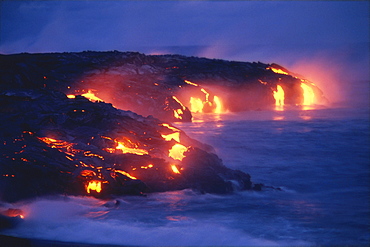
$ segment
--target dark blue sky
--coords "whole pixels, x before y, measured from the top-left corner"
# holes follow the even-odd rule
[[[0,53],[7,54],[25,52],[56,52],[94,50],[102,51],[113,50],[142,52],[147,54],[172,53],[244,61],[259,61],[269,63],[275,62],[287,67],[300,70],[304,63],[314,63],[319,66],[337,67],[339,71],[343,71],[343,67],[350,67],[361,77],[368,76],[369,58],[369,3],[365,1],[90,1],[1,1]]]

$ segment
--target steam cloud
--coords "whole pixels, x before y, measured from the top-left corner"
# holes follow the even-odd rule
[[[150,54],[175,53],[186,55],[242,61],[259,61],[267,63],[277,63],[318,83],[331,102],[342,102],[355,95],[360,103],[369,97],[362,92],[368,91],[369,70],[369,3],[365,1],[318,2],[314,1],[279,2],[239,1],[233,2],[195,1],[165,2],[147,1],[30,1],[32,2],[1,1],[0,53],[6,54],[25,52],[68,52],[88,50],[104,50],[137,51]],[[356,87],[346,87],[356,81]]]

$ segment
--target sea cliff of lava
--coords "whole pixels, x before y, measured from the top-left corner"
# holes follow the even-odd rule
[[[76,95],[82,95],[94,100],[101,100],[112,104],[117,108],[131,111],[144,116],[151,115],[164,121],[191,121],[193,113],[215,113],[270,109],[283,106],[310,105],[324,102],[325,98],[319,88],[311,82],[299,76],[276,64],[266,64],[259,62],[242,62],[175,55],[147,55],[135,52],[89,52],[75,53],[59,53],[0,55],[0,90],[20,88],[34,89],[43,88],[62,92],[72,97]]]
[[[52,194],[89,195],[106,198],[116,195],[142,195],[146,193],[185,189],[189,188],[205,193],[229,193],[236,190],[259,189],[251,181],[250,176],[244,172],[227,168],[211,147],[188,137],[184,132],[169,123],[173,121],[191,121],[194,113],[214,113],[275,108],[287,105],[306,105],[325,100],[320,90],[312,83],[298,77],[279,65],[258,63],[238,62],[172,55],[153,56],[132,52],[84,52],[76,53],[28,54],[0,55],[0,149],[0,200],[11,202],[34,197]]]
[[[252,185],[249,174],[229,169],[223,165],[221,160],[213,153],[211,147],[193,140],[180,130],[153,117],[143,117],[130,111],[119,110],[104,102],[92,102],[81,95],[71,99],[62,93],[45,89],[25,90],[6,90],[0,93],[1,116],[0,131],[1,140],[0,175],[1,200],[10,201],[51,194],[90,195],[101,197],[107,197],[111,195],[140,195],[144,193],[191,188],[201,192],[220,193],[227,193],[237,189],[251,189]]]

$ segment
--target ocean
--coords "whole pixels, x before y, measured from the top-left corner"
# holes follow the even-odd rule
[[[26,211],[26,219],[18,227],[1,232],[1,234],[20,237],[85,243],[145,246],[333,246],[366,246],[370,243],[369,142],[369,107],[348,108],[344,107],[305,109],[293,107],[284,111],[254,111],[238,113],[195,115],[193,123],[175,123],[175,126],[183,130],[191,137],[213,146],[226,166],[249,173],[254,183],[261,183],[281,190],[267,188],[262,191],[246,191],[225,195],[202,194],[189,190],[176,191],[150,194],[146,197],[124,196],[109,202],[89,197],[64,197],[43,198],[13,205]]]

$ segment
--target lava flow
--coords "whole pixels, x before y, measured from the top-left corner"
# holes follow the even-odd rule
[[[314,92],[319,92],[320,90],[311,82],[307,80],[303,79],[301,79],[295,75],[286,70],[282,67],[277,65],[271,65],[271,66],[267,68],[275,73],[285,75],[291,76],[299,82],[299,84],[301,91],[296,90],[300,93],[297,94],[300,95],[300,101],[294,104],[304,106],[303,110],[311,109],[312,108],[307,108],[307,106],[311,106],[317,103],[316,100],[316,93]],[[276,110],[283,110],[284,101],[285,97],[284,95],[284,91],[281,85],[277,85],[277,90],[272,92],[275,99]],[[273,67],[276,66],[278,67]]]
[[[169,151],[169,157],[176,159],[181,161],[185,156],[184,157],[184,152],[186,152],[188,148],[183,145],[179,143],[173,145],[171,149]]]
[[[88,90],[88,92],[86,93],[81,94],[81,96],[83,96],[93,102],[101,101],[103,102],[104,100],[96,96],[95,93],[92,92],[97,90]],[[67,97],[72,99],[76,97],[76,95],[74,94],[68,94]]]
[[[87,187],[86,185],[86,190],[89,195],[91,192],[92,191],[97,191],[95,192],[100,193],[102,190],[102,183],[101,181],[94,180],[90,181],[89,180]]]
[[[100,162],[92,159],[96,157],[101,160],[105,160],[104,156],[100,154],[96,154],[90,151],[76,149],[73,147],[77,144],[61,140],[59,140],[47,137],[38,137],[38,139],[46,143],[50,148],[57,149],[61,152],[66,154],[66,158],[71,161],[75,162],[75,166],[81,170],[78,174],[83,180],[85,184],[85,189],[88,195],[93,191],[98,194],[102,192],[102,184],[106,184],[109,183],[109,177],[113,178],[117,178],[117,173],[121,174],[130,179],[136,180],[137,178],[122,170],[118,169],[113,169],[108,167],[104,169],[100,166],[98,166],[94,163],[98,163]],[[102,150],[106,151],[109,153],[113,153],[117,150],[119,150],[123,153],[127,153],[139,155],[149,154],[146,150],[134,148],[125,147],[123,142],[118,141],[106,136],[101,136],[102,139],[106,139],[112,141],[118,145],[114,148],[103,148]],[[126,138],[125,143],[129,143],[134,146],[133,142]],[[109,171],[111,172],[104,172],[104,170]]]
[[[284,92],[283,88],[279,85],[277,85],[277,90],[275,91],[273,91],[273,95],[275,99],[275,102],[276,110],[283,110],[284,102]]]
[[[215,95],[211,96],[211,95],[208,91],[203,88],[198,87],[200,86],[199,85],[190,81],[187,80],[183,81],[189,85],[191,85],[200,88],[200,92],[204,93],[204,100],[198,97],[195,97],[191,96],[189,100],[190,106],[190,111],[194,113],[222,113],[223,111],[223,107],[222,103],[221,98]]]
[[[300,85],[303,91],[303,100],[302,105],[307,106],[314,104],[315,95],[313,89],[305,83],[303,81]]]

